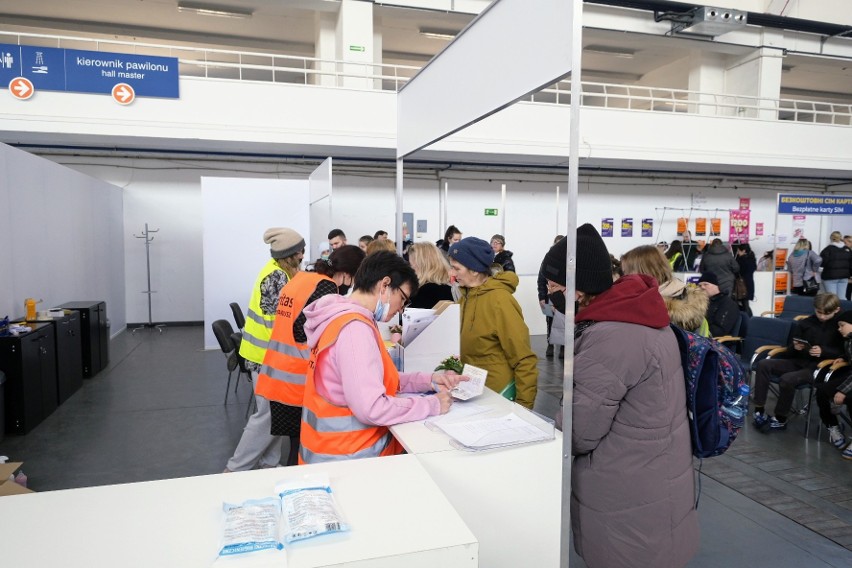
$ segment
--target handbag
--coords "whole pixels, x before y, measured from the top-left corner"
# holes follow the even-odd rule
[[[820,288],[820,284],[815,277],[811,277],[811,278],[803,280],[803,287],[802,294],[809,296],[815,296],[818,292]]]
[[[747,286],[744,280],[741,276],[736,276],[734,283],[733,291],[732,296],[735,301],[742,301],[748,299],[748,293]]]

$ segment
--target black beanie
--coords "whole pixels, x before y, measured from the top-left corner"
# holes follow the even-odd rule
[[[576,290],[593,295],[599,294],[609,289],[613,283],[611,263],[608,250],[600,235],[592,225],[587,223],[577,228],[576,257],[577,261],[576,276]],[[566,281],[566,269],[567,237],[554,244],[545,256],[542,267],[545,278],[563,285]]]
[[[848,311],[841,312],[837,318],[838,322],[844,322],[852,324],[852,310],[846,310]]]

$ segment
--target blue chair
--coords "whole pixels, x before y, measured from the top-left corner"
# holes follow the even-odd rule
[[[741,359],[749,370],[753,372],[758,361],[767,355],[770,350],[788,345],[793,327],[793,319],[788,319],[761,317],[753,317],[748,320],[747,324],[748,328],[743,341]]]
[[[771,311],[764,312],[760,315],[771,315],[778,318],[785,319],[793,319],[799,315],[812,315],[814,311],[814,298],[810,296],[802,296],[794,294],[790,294],[785,297],[782,311],[778,313]]]

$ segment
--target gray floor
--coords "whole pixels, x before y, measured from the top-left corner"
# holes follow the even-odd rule
[[[108,368],[85,382],[83,388],[27,436],[7,436],[0,444],[0,453],[24,464],[31,488],[40,491],[220,473],[239,439],[250,397],[249,385],[241,381],[236,397],[231,391],[227,405],[223,404],[226,377],[225,358],[221,351],[203,351],[201,327],[173,327],[161,334],[149,331],[121,334],[111,341],[111,362]],[[825,442],[802,437],[803,418],[797,418],[786,433],[760,434],[747,426],[726,456],[704,460],[700,476],[702,489],[699,511],[702,529],[702,549],[689,566],[796,567],[852,567],[852,466]],[[552,417],[561,393],[562,365],[558,358],[544,359],[545,338],[533,337],[533,347],[540,355],[540,388],[535,410]],[[581,559],[572,558],[571,566],[584,566]]]

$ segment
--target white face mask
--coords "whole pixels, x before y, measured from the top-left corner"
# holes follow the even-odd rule
[[[382,303],[381,298],[381,294],[380,292],[377,302],[376,308],[374,311],[374,320],[377,322],[382,322],[387,323],[391,318],[391,312],[390,301]],[[387,290],[391,289],[388,286]]]

